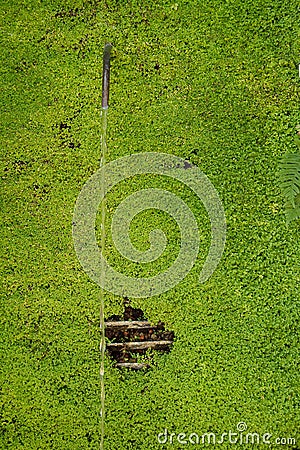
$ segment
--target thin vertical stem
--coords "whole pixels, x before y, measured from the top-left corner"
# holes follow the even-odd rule
[[[104,383],[105,345],[105,326],[104,303],[104,295],[105,267],[104,259],[105,239],[105,218],[106,214],[105,193],[105,168],[107,149],[106,137],[107,129],[107,114],[109,94],[110,59],[110,54],[112,45],[107,43],[104,47],[103,58],[102,89],[102,109],[101,114],[102,122],[101,145],[101,154],[100,167],[102,167],[101,188],[101,195],[103,199],[101,205],[101,242],[100,242],[102,257],[101,261],[100,304],[100,386],[101,405],[100,414],[100,425],[101,429],[100,442],[100,450],[104,450],[105,418],[105,387]]]
[[[104,304],[104,288],[103,288],[105,277],[105,270],[104,259],[103,257],[101,260],[100,307],[100,333],[101,331],[100,340],[100,367],[101,411],[101,427],[100,446],[100,450],[104,450],[105,415],[105,397],[104,374],[105,350],[105,327]],[[101,158],[100,165],[103,169],[101,180],[101,195],[103,199],[101,203],[101,239],[100,244],[101,248],[101,252],[104,257],[105,241],[105,223],[106,209],[104,193],[105,185],[105,176],[104,172],[106,157],[106,153],[107,149],[106,142],[107,116],[107,109],[102,111],[102,128],[101,151]]]

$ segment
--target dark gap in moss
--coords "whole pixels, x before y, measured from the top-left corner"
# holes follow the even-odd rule
[[[158,321],[157,325],[151,325],[145,317],[144,313],[141,309],[131,307],[129,301],[126,297],[124,300],[124,313],[122,318],[120,315],[112,315],[106,321],[105,337],[111,342],[106,346],[110,357],[116,361],[115,366],[119,368],[128,368],[138,370],[150,367],[151,360],[153,355],[153,351],[156,350],[163,352],[169,352],[174,338],[174,332],[165,330],[164,323]],[[145,357],[148,360],[145,362]]]

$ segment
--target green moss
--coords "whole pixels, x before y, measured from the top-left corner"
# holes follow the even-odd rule
[[[81,268],[73,248],[71,226],[74,204],[84,182],[99,168],[101,127],[100,112],[102,49],[105,42],[113,42],[110,107],[108,117],[108,161],[140,151],[166,152],[188,159],[207,174],[222,198],[227,218],[227,241],[224,256],[216,272],[206,284],[198,285],[198,278],[209,243],[208,219],[203,207],[185,187],[179,193],[191,208],[202,231],[201,252],[194,268],[178,286],[158,297],[132,300],[132,305],[141,307],[152,322],[163,320],[177,335],[171,354],[157,356],[150,372],[120,373],[106,361],[106,449],[182,448],[177,444],[159,445],[156,435],[166,428],[171,432],[227,432],[243,420],[251,432],[270,433],[275,437],[295,437],[299,448],[299,371],[297,366],[299,343],[299,224],[293,222],[288,231],[285,226],[283,201],[275,175],[279,158],[294,145],[291,137],[299,120],[299,77],[296,65],[299,52],[298,2],[294,0],[155,2],[149,1],[18,1],[2,2],[2,109],[1,156],[2,198],[1,210],[3,295],[1,321],[3,343],[1,449],[99,449],[100,420],[99,351],[99,288],[91,282]],[[179,235],[175,224],[163,214],[144,214],[134,224],[139,232],[132,240],[142,249],[146,244],[147,232],[163,223],[171,238],[160,267],[176,256]],[[167,181],[145,179],[118,188],[109,199],[112,210],[129,189],[168,185]],[[122,312],[122,299],[109,293],[105,294],[106,316]],[[123,265],[112,249],[110,261]],[[178,186],[172,182],[169,189],[178,194]],[[126,271],[141,270],[128,265]],[[232,448],[229,443],[215,447]],[[153,273],[160,268],[150,265]]]

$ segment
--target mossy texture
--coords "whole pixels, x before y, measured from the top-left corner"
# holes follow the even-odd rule
[[[195,266],[181,283],[161,296],[132,300],[132,306],[142,308],[150,322],[164,321],[167,329],[174,330],[176,338],[171,354],[155,356],[155,363],[149,372],[120,372],[106,360],[106,419],[105,448],[111,450],[177,448],[196,447],[177,443],[160,444],[156,436],[166,429],[175,433],[226,433],[245,421],[249,431],[297,440],[289,448],[299,449],[299,284],[299,222],[294,221],[288,230],[285,225],[284,206],[276,176],[278,161],[286,151],[294,149],[294,129],[299,120],[299,2],[295,0],[161,1],[6,0],[1,2],[1,49],[2,95],[1,168],[2,190],[1,201],[2,299],[1,330],[3,363],[1,371],[2,405],[0,448],[16,450],[75,450],[98,449],[100,440],[99,331],[99,287],[89,280],[79,264],[72,242],[72,216],[77,196],[86,180],[100,167],[102,49],[105,42],[112,42],[110,109],[108,115],[108,162],[136,152],[156,151],[180,156],[198,166],[211,180],[223,201],[227,223],[226,250],[215,274],[203,285],[197,281],[210,241],[208,214],[191,191],[168,180],[146,176],[121,183],[108,197],[107,227],[115,207],[129,192],[148,187],[168,188],[188,203],[199,223],[201,252]],[[161,227],[171,236],[165,253],[155,265],[126,264],[119,257],[108,235],[106,252],[111,263],[133,275],[159,272],[175,259],[181,240],[175,222],[163,213],[148,210],[132,223],[132,242],[142,250],[147,248],[147,237],[151,229]],[[105,317],[122,312],[122,299],[107,292],[105,299]],[[224,449],[233,447],[228,442],[214,446]],[[268,448],[278,448],[273,442]]]

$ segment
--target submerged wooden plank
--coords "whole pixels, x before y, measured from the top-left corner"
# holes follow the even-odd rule
[[[124,368],[128,368],[136,370],[139,370],[144,368],[148,368],[149,366],[149,365],[144,363],[130,362],[125,362],[121,363],[117,363],[116,362],[115,367]]]
[[[131,329],[146,328],[156,328],[156,326],[152,325],[147,321],[114,321],[112,322],[106,322],[105,324],[105,328],[127,328]]]
[[[161,340],[163,341],[152,341],[134,342],[114,343],[110,343],[106,345],[107,348],[112,349],[120,349],[120,350],[124,348],[129,350],[133,350],[148,349],[148,348],[155,349],[159,349],[164,348],[173,344],[173,341],[165,340],[166,341]]]

